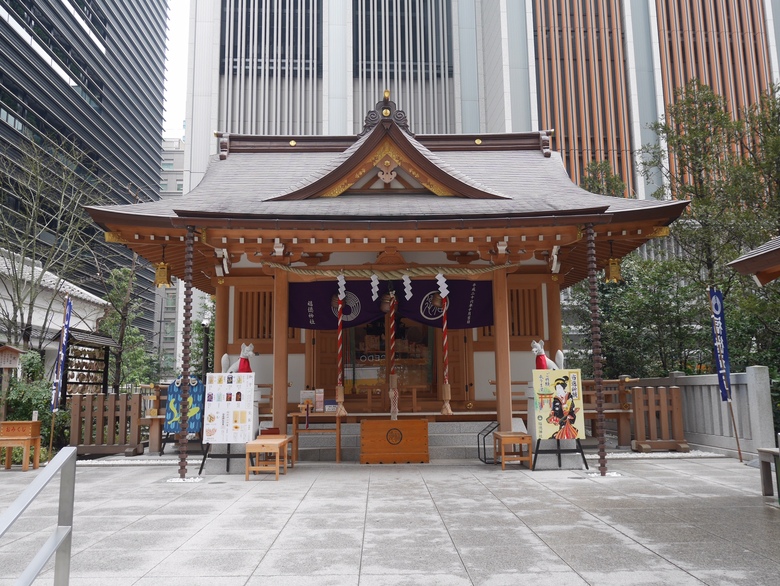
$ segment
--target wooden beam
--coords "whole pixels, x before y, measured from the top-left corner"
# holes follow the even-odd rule
[[[221,373],[221,357],[226,353],[228,348],[229,310],[229,286],[222,284],[218,284],[216,288],[214,336],[214,364],[215,372],[218,368]]]
[[[494,316],[496,394],[497,414],[499,426],[499,431],[512,431],[512,420],[511,381],[509,315],[507,276],[505,270],[500,270],[493,273],[493,294]]]
[[[286,430],[287,424],[288,368],[288,338],[287,334],[289,319],[288,288],[288,273],[283,270],[277,270],[274,275],[273,308],[273,387],[272,391],[273,401],[273,427]]]

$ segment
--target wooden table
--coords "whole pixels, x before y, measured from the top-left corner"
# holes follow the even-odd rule
[[[249,472],[274,471],[277,481],[279,477],[280,465],[283,466],[283,471],[286,475],[288,466],[287,451],[287,447],[290,441],[290,436],[260,436],[255,440],[251,441],[246,444],[246,454],[245,456],[246,468],[245,480],[249,480]],[[271,453],[275,454],[274,460],[266,460],[260,458],[260,454],[266,454]],[[251,459],[252,454],[256,456],[254,464],[252,464]]]
[[[499,454],[501,459],[502,470],[505,470],[505,462],[512,461],[526,462],[529,469],[532,467],[532,460],[533,452],[531,435],[520,432],[507,432],[493,431],[494,451],[494,463],[498,463]],[[523,450],[523,446],[527,446],[527,456]],[[517,450],[513,449],[516,444],[518,446]],[[509,446],[509,450],[507,452],[507,446]]]
[[[30,452],[32,449],[33,469],[38,469],[39,467],[41,440],[40,431],[40,421],[6,421],[0,423],[0,447],[5,447],[6,451],[5,468],[10,470],[12,462],[13,447],[23,447],[22,471],[29,471]]]
[[[310,424],[321,422],[325,419],[331,419],[335,418],[335,429],[326,428],[306,429],[306,413],[294,412],[287,415],[292,419],[293,449],[293,457],[299,460],[298,447],[298,434],[318,434],[335,433],[336,462],[341,462],[341,418],[334,412],[321,412],[309,413],[308,418]],[[303,423],[303,428],[300,427]]]
[[[139,419],[141,425],[147,425],[149,428],[149,452],[162,455],[162,431],[166,417],[165,415],[159,416],[151,416]]]

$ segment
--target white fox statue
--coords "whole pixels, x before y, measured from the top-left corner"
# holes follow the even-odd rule
[[[226,353],[221,357],[222,373],[241,372],[252,372],[251,366],[249,360],[254,354],[254,349],[253,344],[246,345],[242,343],[241,351],[239,359],[231,364],[229,355]]]

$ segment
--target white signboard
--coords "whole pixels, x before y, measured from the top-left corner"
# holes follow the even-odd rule
[[[254,439],[257,429],[257,409],[254,403],[254,373],[209,373],[206,380],[204,418],[204,443],[246,443]]]

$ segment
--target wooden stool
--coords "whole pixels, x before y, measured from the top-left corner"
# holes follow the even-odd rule
[[[532,437],[528,434],[520,432],[507,432],[493,431],[494,453],[494,463],[498,463],[499,452],[501,460],[502,470],[505,470],[505,463],[508,461],[526,462],[528,468],[531,468],[532,464],[533,449],[532,444]],[[527,455],[524,453],[523,446],[527,446]],[[517,445],[517,451],[513,448]]]
[[[246,470],[245,479],[248,480],[250,472],[270,471],[275,471],[276,481],[279,477],[281,463],[285,475],[287,472],[288,461],[287,456],[287,446],[291,439],[287,436],[278,437],[265,436],[260,436],[258,439],[248,442],[245,449]],[[275,454],[274,460],[264,460],[260,459],[260,454],[271,453]],[[253,465],[250,459],[252,455],[256,455],[255,462]]]
[[[41,439],[40,432],[40,421],[7,421],[0,423],[0,447],[5,447],[6,453],[5,466],[6,470],[11,468],[13,447],[22,447],[24,451],[22,465],[22,471],[29,471],[30,452],[32,449],[33,465],[33,469],[39,469]]]

